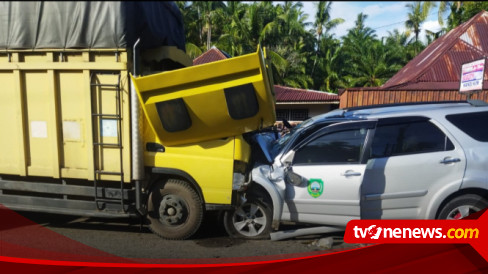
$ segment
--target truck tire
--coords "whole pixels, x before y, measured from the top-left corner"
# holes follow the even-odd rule
[[[149,227],[152,232],[165,239],[174,240],[182,240],[187,239],[193,235],[199,228],[202,222],[204,210],[202,201],[197,193],[187,182],[176,179],[170,179],[156,183],[152,188],[148,198],[148,208],[147,219],[149,223]]]
[[[230,237],[253,240],[262,239],[268,239],[271,231],[272,215],[271,207],[263,201],[255,198],[249,198],[246,202],[234,210],[226,211],[224,214],[224,226]]]
[[[488,207],[488,201],[482,197],[474,194],[467,194],[455,198],[448,202],[442,209],[439,214],[438,219],[456,220],[464,218],[471,214],[479,211],[487,207]]]

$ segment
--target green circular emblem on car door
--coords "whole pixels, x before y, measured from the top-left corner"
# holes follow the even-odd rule
[[[313,198],[315,198],[320,197],[323,192],[323,181],[320,179],[310,179],[308,182],[308,188],[307,186],[308,192]]]

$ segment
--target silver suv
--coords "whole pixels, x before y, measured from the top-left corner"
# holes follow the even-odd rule
[[[290,133],[280,138],[273,132],[263,132],[252,135],[252,140],[261,147],[262,157],[255,157],[256,164],[252,170],[251,182],[245,191],[238,193],[243,200],[236,210],[226,212],[224,219],[226,229],[230,235],[248,238],[259,238],[268,237],[270,232],[278,229],[282,222],[322,225],[331,228],[344,228],[349,220],[358,219],[459,219],[488,206],[488,106],[483,102],[473,102],[424,103],[344,109],[339,109],[310,119],[292,129]]]

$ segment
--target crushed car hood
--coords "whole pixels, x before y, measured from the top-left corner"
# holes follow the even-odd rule
[[[263,154],[268,164],[273,163],[274,159],[279,153],[279,148],[276,144],[278,139],[280,138],[278,132],[273,132],[256,132],[251,134],[251,142],[253,146],[259,147]]]

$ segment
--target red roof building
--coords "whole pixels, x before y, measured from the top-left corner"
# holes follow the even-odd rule
[[[212,48],[204,53],[193,60],[193,65],[198,65],[216,61],[223,60],[229,58],[229,56],[225,53],[215,47],[212,47]]]
[[[382,86],[375,88],[351,88],[339,91],[341,98],[340,108],[375,104],[409,102],[428,101],[441,101],[466,100],[466,95],[459,94],[461,68],[463,64],[488,57],[488,12],[482,11],[467,21],[436,40],[412,60]],[[483,91],[473,95],[473,99],[488,101],[488,84],[486,80],[488,75],[488,70],[485,69]]]
[[[339,100],[339,96],[336,94],[319,91],[294,88],[278,85],[274,85],[274,89],[276,97],[276,108],[277,120],[280,121],[284,119],[291,121],[302,121],[310,117],[324,113],[337,108]]]
[[[277,102],[284,103],[295,103],[299,104],[301,103],[314,104],[314,103],[318,104],[327,103],[325,102],[332,103],[336,102],[339,98],[337,94],[324,92],[320,91],[300,89],[296,88],[289,87],[277,85],[274,85]]]
[[[319,91],[287,87],[286,86],[274,85],[274,89],[276,97],[276,108],[277,120],[280,121],[284,119],[297,122],[302,121],[310,117],[327,112],[331,110],[336,109],[339,105],[339,96],[336,94]],[[229,55],[215,47],[214,47],[193,60],[193,65],[197,65],[226,59],[231,57]]]

